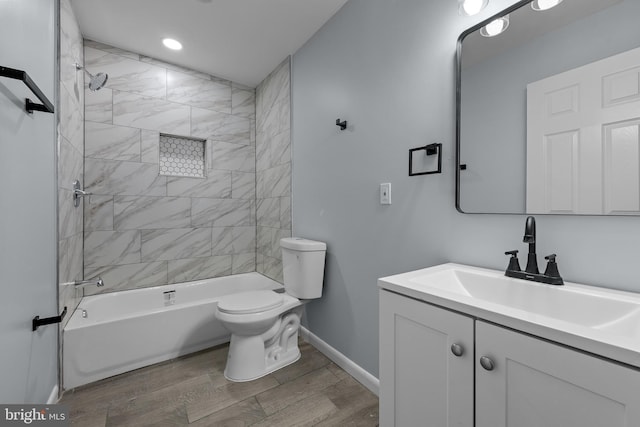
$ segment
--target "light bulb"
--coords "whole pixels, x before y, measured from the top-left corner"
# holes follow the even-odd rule
[[[485,37],[493,37],[498,35],[504,32],[508,28],[509,24],[509,19],[508,15],[507,15],[500,18],[496,19],[485,26],[480,30],[480,34]]]
[[[485,8],[488,3],[488,0],[459,0],[459,13],[468,16],[472,16],[478,14],[481,10]]]
[[[562,2],[562,0],[536,0],[531,3],[532,10],[533,9],[537,11],[542,11],[553,8]]]

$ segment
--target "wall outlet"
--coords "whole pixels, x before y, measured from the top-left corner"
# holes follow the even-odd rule
[[[380,186],[380,204],[385,205],[391,205],[391,183],[381,183]]]

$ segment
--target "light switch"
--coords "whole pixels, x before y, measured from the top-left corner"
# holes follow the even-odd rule
[[[381,183],[380,186],[380,204],[385,205],[391,205],[391,183]]]

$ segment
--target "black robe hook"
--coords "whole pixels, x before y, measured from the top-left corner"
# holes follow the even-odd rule
[[[340,130],[345,130],[347,127],[347,121],[340,121],[339,117],[337,120],[336,118],[336,125],[340,127]]]

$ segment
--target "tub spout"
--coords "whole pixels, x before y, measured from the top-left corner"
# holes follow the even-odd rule
[[[104,286],[104,282],[100,277],[96,279],[82,281],[78,281],[74,282],[73,283],[74,286],[82,288],[88,286],[97,285],[95,286],[100,287]]]

